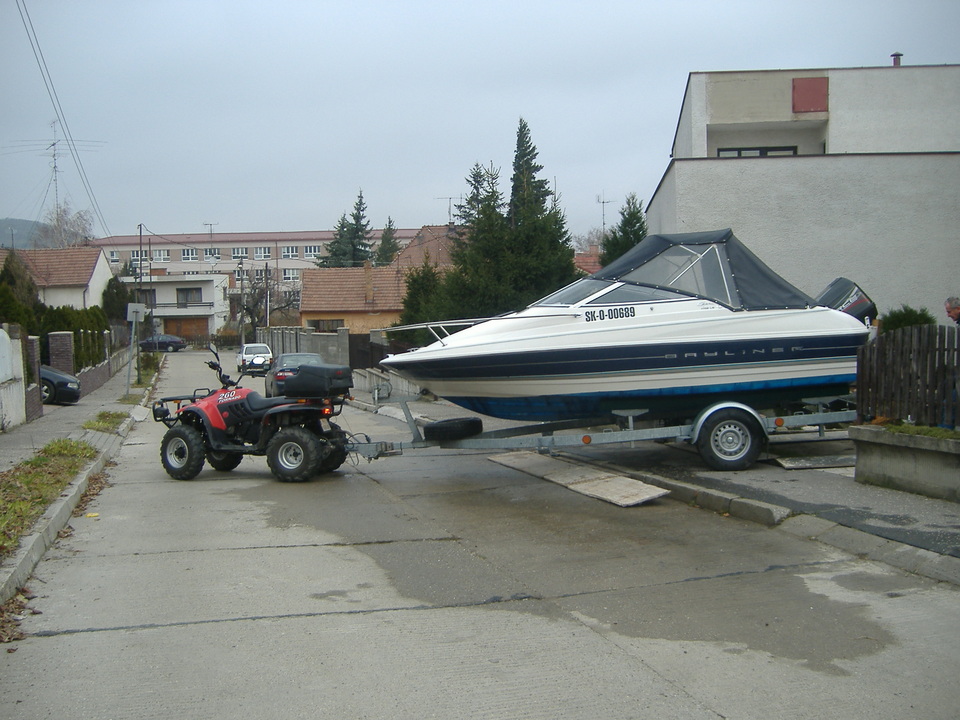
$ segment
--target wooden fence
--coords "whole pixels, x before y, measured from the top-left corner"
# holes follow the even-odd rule
[[[960,417],[960,363],[958,359],[958,331],[956,327],[926,325],[904,328],[879,336],[875,341],[860,348],[858,355],[857,402],[860,419],[867,421],[880,417],[898,420],[911,420],[918,425],[955,427]]]

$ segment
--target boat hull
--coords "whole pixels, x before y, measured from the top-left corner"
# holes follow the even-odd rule
[[[807,398],[845,394],[856,377],[856,351],[866,338],[866,329],[859,328],[854,332],[785,337],[768,337],[560,347],[509,351],[510,342],[486,347],[484,352],[451,346],[429,352],[421,351],[390,357],[383,364],[441,397],[476,412],[496,417],[528,421],[555,420],[605,416],[617,410],[644,410],[652,417],[683,417],[716,400],[736,400],[764,408]]]

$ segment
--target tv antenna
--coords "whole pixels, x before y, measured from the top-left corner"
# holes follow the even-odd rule
[[[605,237],[606,233],[605,228],[605,205],[614,202],[605,200],[605,192],[596,196],[596,202],[601,205],[602,213],[602,236],[600,237]]]
[[[434,199],[444,199],[448,200],[448,225],[453,224],[452,213],[452,199],[458,199],[462,201],[462,195],[460,196],[448,196],[438,197]]]

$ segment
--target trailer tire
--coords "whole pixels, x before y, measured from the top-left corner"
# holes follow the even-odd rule
[[[728,408],[716,412],[709,416],[703,424],[697,439],[697,449],[707,465],[714,469],[724,471],[744,470],[752,466],[759,456],[765,437],[754,417],[743,410]]]
[[[191,426],[179,423],[167,431],[162,440],[160,451],[162,464],[168,475],[178,480],[191,480],[197,476],[202,469],[205,461],[205,451],[203,437],[199,430]]]
[[[480,434],[483,430],[482,420],[477,417],[466,417],[462,418],[454,418],[432,422],[424,426],[423,431],[424,439],[430,441],[454,441]]]

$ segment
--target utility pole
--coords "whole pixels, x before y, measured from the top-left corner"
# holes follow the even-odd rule
[[[245,343],[244,333],[244,327],[245,321],[244,317],[245,307],[245,288],[244,281],[245,281],[243,265],[243,258],[241,257],[239,261],[241,296],[239,312],[239,343],[241,347]]]

